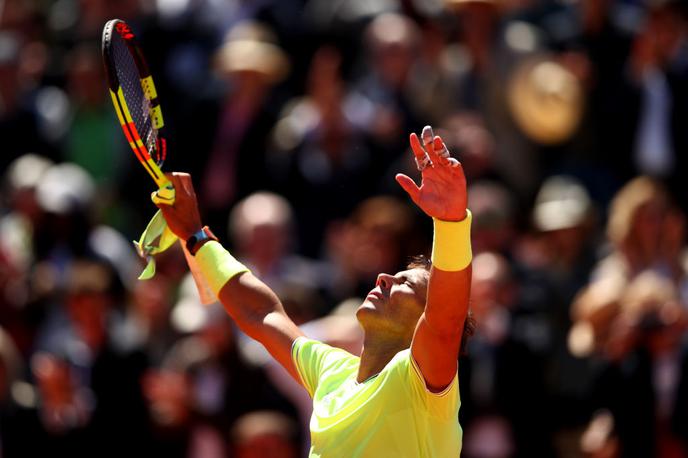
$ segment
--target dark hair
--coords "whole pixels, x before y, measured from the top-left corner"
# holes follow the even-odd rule
[[[469,309],[464,323],[464,327],[461,340],[460,349],[460,356],[467,355],[467,344],[469,339],[474,335],[477,324],[469,305]],[[417,255],[410,258],[407,264],[407,269],[412,269],[421,268],[430,271],[432,264],[431,259],[424,255]]]

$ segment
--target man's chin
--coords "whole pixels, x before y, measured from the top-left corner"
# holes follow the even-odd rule
[[[371,301],[365,300],[358,308],[356,311],[356,316],[359,322],[367,316],[371,314],[376,312],[377,310],[375,306]]]

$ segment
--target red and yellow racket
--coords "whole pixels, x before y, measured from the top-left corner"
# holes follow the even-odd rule
[[[113,19],[105,25],[102,38],[102,52],[112,101],[125,136],[136,156],[159,188],[155,199],[163,203],[172,204],[174,200],[174,188],[160,169],[166,157],[167,147],[164,131],[164,122],[155,85],[142,51],[130,27],[123,20]]]
[[[113,19],[104,26],[102,41],[102,52],[112,101],[125,136],[136,156],[160,189],[152,195],[153,202],[170,205],[174,204],[175,191],[173,186],[161,170],[167,151],[167,146],[164,134],[164,123],[157,93],[152,77],[142,51],[130,27],[123,20]],[[149,265],[140,278],[149,278],[154,275],[155,264],[149,269],[154,254],[161,252],[176,241],[176,236],[172,235],[157,213],[136,245],[140,255],[149,260]],[[193,258],[182,244],[185,255],[197,286],[202,303],[209,304],[217,300],[207,286]]]

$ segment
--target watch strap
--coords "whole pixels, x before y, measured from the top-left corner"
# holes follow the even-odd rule
[[[204,227],[195,233],[186,240],[186,247],[191,255],[195,255],[204,243],[210,240],[218,241],[218,239],[211,231],[208,226],[204,226]]]

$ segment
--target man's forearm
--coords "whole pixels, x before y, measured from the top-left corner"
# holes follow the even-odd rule
[[[233,319],[242,331],[255,338],[256,328],[260,328],[268,315],[274,313],[287,316],[279,299],[271,289],[249,271],[238,275],[229,280],[220,290],[218,297],[227,312]]]
[[[200,268],[210,287],[223,305],[225,309],[243,332],[260,342],[291,374],[298,381],[299,377],[291,359],[291,346],[294,340],[303,334],[287,315],[279,299],[273,291],[239,262],[217,242],[209,242],[198,251],[196,258]]]
[[[465,219],[457,222],[450,222],[434,219],[434,230],[432,257],[432,267],[428,289],[428,296],[425,314],[429,322],[437,331],[456,332],[460,333],[467,313],[470,293],[472,251],[470,241],[471,213],[467,210]]]

